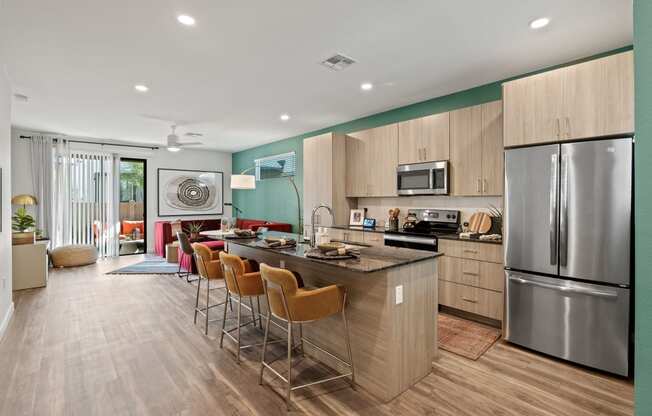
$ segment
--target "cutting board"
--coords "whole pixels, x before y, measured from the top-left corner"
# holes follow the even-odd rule
[[[491,228],[492,222],[491,217],[487,214],[483,212],[475,212],[471,217],[469,221],[469,231],[473,233],[479,233],[484,234],[488,232]]]

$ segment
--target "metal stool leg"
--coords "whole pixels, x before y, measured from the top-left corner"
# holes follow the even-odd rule
[[[206,308],[205,331],[205,335],[208,335],[209,314],[210,298],[210,280],[207,280],[206,295]]]
[[[305,357],[305,350],[304,346],[303,337],[302,323],[299,323],[300,342],[301,346],[301,352],[303,357]]]
[[[257,324],[257,323],[255,310],[252,297],[250,295],[249,300],[253,320],[253,324],[255,328]]]
[[[223,314],[222,327],[220,337],[220,348],[223,348],[223,342],[225,329],[226,325],[227,305],[228,304],[226,303],[231,304],[231,299],[229,291],[227,287],[226,292],[226,297],[227,295],[226,301],[224,305],[224,310]],[[231,309],[232,311],[232,307],[231,305]]]
[[[263,376],[265,365],[264,366],[268,337],[269,329],[271,318],[271,312],[270,314],[269,310],[266,319],[265,330],[263,344],[261,359],[261,364],[259,381],[259,385],[263,385]]]
[[[288,348],[287,352],[288,362],[288,373],[287,378],[288,382],[286,399],[287,411],[291,410],[291,402],[292,380],[292,351],[293,347],[292,336],[292,323],[288,318],[288,332],[287,330],[288,336],[287,340]]]
[[[355,391],[355,374],[351,348],[350,339],[349,329],[348,324],[345,313],[345,309],[343,306],[341,314],[344,326],[346,346],[347,346],[347,352],[351,370],[351,386]]]
[[[199,298],[201,282],[201,279],[198,280],[197,291],[196,300],[194,318],[194,324],[198,323],[197,322],[197,318],[199,302]]]
[[[260,301],[260,296],[257,296],[257,298],[258,314],[259,326],[261,329],[263,328],[261,314],[262,316],[262,313]]]
[[[240,364],[241,338],[241,318],[242,300],[240,296],[238,300],[237,321],[237,357],[236,359],[238,364]]]

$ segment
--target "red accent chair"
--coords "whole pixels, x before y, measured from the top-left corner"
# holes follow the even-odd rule
[[[165,257],[165,251],[166,245],[176,240],[176,236],[172,232],[172,226],[171,221],[156,221],[154,228],[154,250],[155,254],[161,257]],[[203,230],[219,230],[221,227],[221,221],[218,219],[212,219],[206,220],[197,219],[193,220],[186,220],[181,222],[182,229],[186,229],[191,222],[203,222]]]

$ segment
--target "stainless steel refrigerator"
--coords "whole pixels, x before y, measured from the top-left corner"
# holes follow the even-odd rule
[[[547,145],[505,151],[505,210],[506,340],[563,359],[621,375],[627,375],[629,366],[632,205],[633,142],[631,138],[612,139]]]

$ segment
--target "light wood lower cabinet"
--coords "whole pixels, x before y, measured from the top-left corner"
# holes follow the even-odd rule
[[[445,254],[440,258],[438,270],[439,278],[439,304],[496,320],[502,321],[504,299],[504,270],[502,257],[503,249],[502,245],[465,241],[447,240],[439,239],[439,251]]]
[[[466,285],[440,280],[439,283],[439,304],[454,308],[499,321],[502,321],[503,315],[503,293],[486,290]]]

